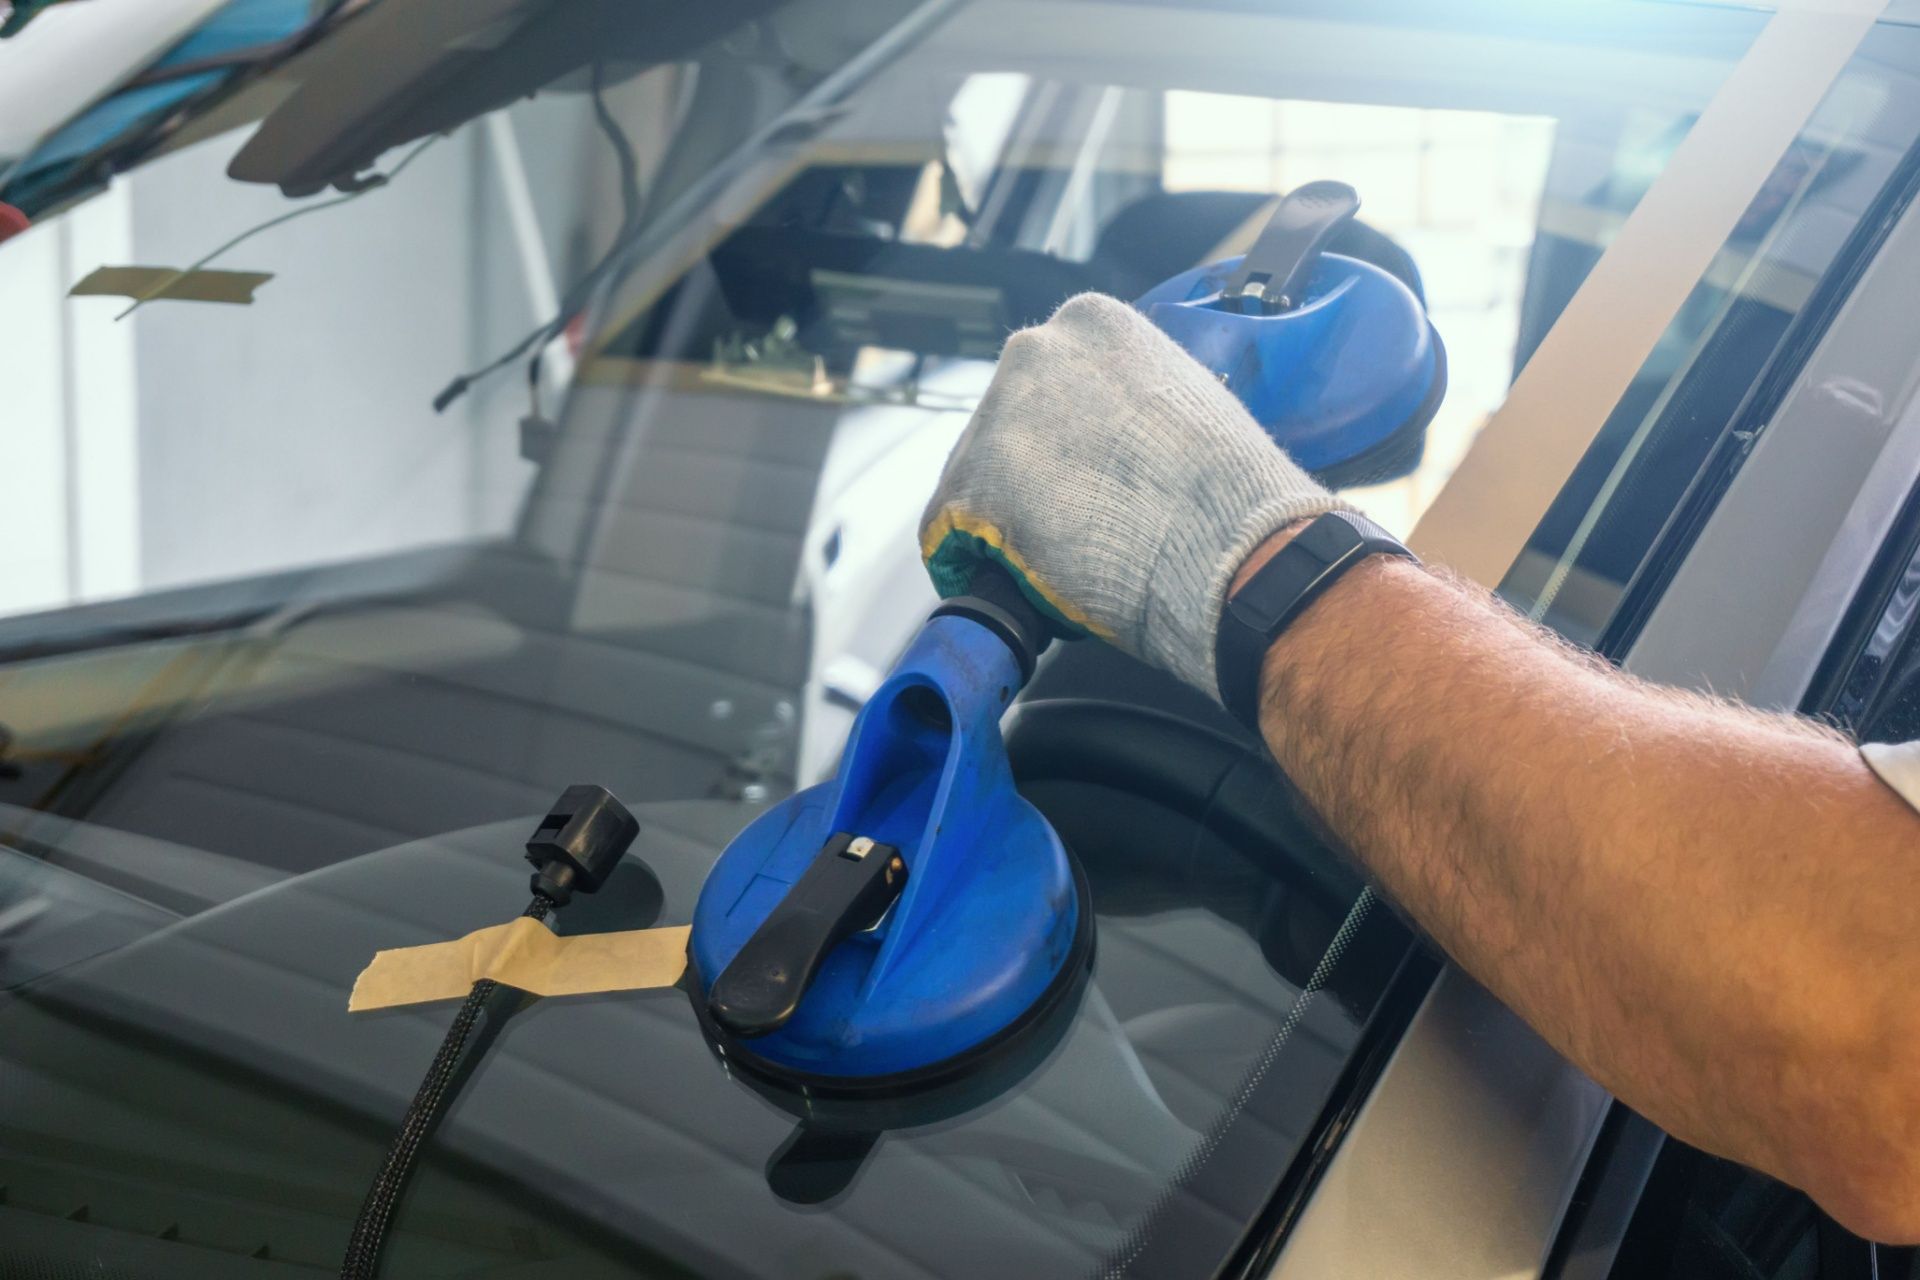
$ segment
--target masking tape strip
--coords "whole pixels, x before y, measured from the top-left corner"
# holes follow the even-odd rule
[[[1445,564],[1489,588],[1497,585],[1524,549],[1528,538],[1694,287],[1885,7],[1885,0],[1789,0],[1781,5],[1709,103],[1520,373],[1503,405],[1489,421],[1407,541],[1423,558]]]
[[[525,917],[479,930],[453,941],[379,951],[355,981],[348,1008],[352,1012],[465,996],[476,981],[488,978],[544,997],[672,986],[685,970],[689,926],[559,937],[537,920]]]
[[[272,273],[200,269],[184,272],[173,269],[138,266],[101,266],[70,288],[69,296],[102,296],[125,297],[140,301],[163,299],[248,305],[252,303],[257,288],[273,278]]]

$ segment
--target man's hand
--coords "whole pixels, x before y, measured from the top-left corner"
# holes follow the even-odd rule
[[[1242,561],[1272,530],[1344,505],[1285,457],[1216,378],[1131,307],[1098,294],[1068,300],[1046,324],[1015,334],[1007,344],[994,380],[947,466],[923,520],[922,551],[936,586],[946,597],[963,593],[982,560],[999,561],[1064,634],[1100,636],[1215,695],[1213,638],[1229,581]]]
[[[1357,567],[1301,613],[1269,649],[1262,670],[1262,733],[1279,766],[1378,882],[1462,965],[1596,1080],[1676,1136],[1799,1185],[1853,1231],[1882,1239],[1920,1240],[1920,901],[1920,817],[1872,774],[1850,743],[1811,724],[1637,682],[1560,643],[1481,591],[1397,558],[1375,557]],[[982,557],[1004,560],[1059,621],[1097,633],[1213,693],[1213,639],[1229,580],[1275,550],[1300,520],[1338,504],[1274,448],[1224,389],[1144,320],[1113,301],[1082,297],[1009,344],[1000,372],[942,479],[925,526],[928,565],[943,593],[959,592]]]

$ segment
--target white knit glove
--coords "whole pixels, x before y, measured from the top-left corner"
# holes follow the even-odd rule
[[[944,470],[922,522],[922,555],[942,596],[962,595],[984,559],[1002,564],[1065,635],[1094,634],[1216,696],[1214,640],[1228,584],[1249,553],[1277,528],[1345,505],[1288,459],[1217,379],[1133,308],[1105,296],[1084,293],[1066,302],[1047,323],[1014,334],[1004,348],[995,377]]]

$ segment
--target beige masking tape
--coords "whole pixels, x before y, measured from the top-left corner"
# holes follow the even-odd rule
[[[534,918],[520,917],[508,923],[481,929],[454,941],[379,951],[357,978],[348,1004],[351,1012],[466,996],[475,982],[488,978],[544,997],[672,986],[685,970],[689,926],[559,937]]]
[[[137,266],[101,266],[70,288],[70,296],[102,296],[125,297],[141,302],[159,299],[249,305],[257,288],[273,278],[271,273],[199,269],[183,272],[175,269]]]
[[[1414,550],[1491,588],[1498,584],[1657,342],[1885,6],[1885,0],[1786,0],[1709,103],[1521,372],[1502,408],[1494,414],[1407,541]]]

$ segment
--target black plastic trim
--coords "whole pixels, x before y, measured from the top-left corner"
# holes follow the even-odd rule
[[[1603,1280],[1608,1274],[1667,1138],[1663,1131],[1616,1100],[1609,1107],[1593,1149],[1571,1197],[1558,1234],[1541,1273],[1542,1280]]]

